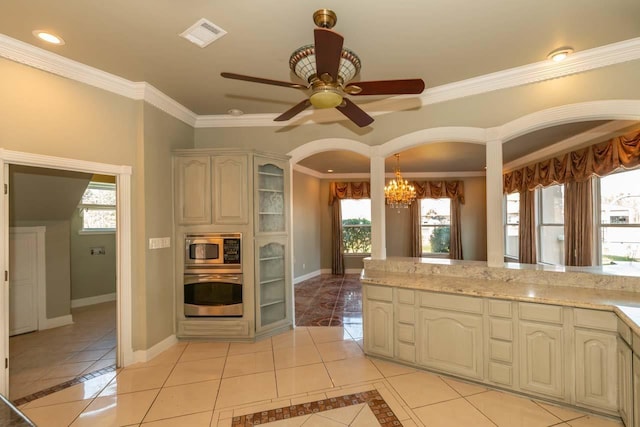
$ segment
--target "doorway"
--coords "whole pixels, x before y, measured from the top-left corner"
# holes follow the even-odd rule
[[[116,258],[116,278],[117,300],[113,303],[116,320],[115,339],[114,343],[118,350],[112,353],[118,366],[125,366],[133,362],[132,339],[131,280],[131,167],[90,162],[4,150],[0,150],[0,167],[3,171],[1,184],[5,191],[5,195],[0,203],[0,246],[4,254],[1,258],[5,272],[5,281],[8,280],[10,264],[9,259],[9,199],[7,195],[9,186],[9,165],[16,165],[92,174],[111,175],[115,177],[117,186],[117,211],[118,225],[115,248]],[[9,395],[9,289],[6,285],[0,293],[0,310],[3,320],[0,330],[0,354],[5,360],[5,369],[0,369],[0,394]]]

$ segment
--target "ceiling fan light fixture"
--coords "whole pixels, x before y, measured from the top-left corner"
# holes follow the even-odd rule
[[[320,109],[330,108],[334,108],[338,106],[343,103],[343,98],[341,94],[335,89],[331,87],[327,87],[316,91],[310,96],[309,100],[314,107]]]
[[[310,83],[317,75],[315,48],[313,44],[309,44],[301,47],[292,53],[289,61],[290,69],[301,79],[306,82]],[[354,52],[344,47],[341,52],[341,57],[338,70],[338,80],[343,84],[345,84],[353,79],[359,72],[361,68],[361,62],[358,56]]]

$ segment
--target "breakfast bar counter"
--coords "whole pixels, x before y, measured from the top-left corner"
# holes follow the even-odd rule
[[[640,277],[621,274],[612,267],[552,267],[504,263],[503,267],[488,267],[485,262],[416,258],[389,258],[382,260],[365,259],[362,273],[364,346],[367,354],[474,381],[487,385],[613,416],[620,416],[627,427],[640,425]],[[624,274],[634,270],[627,265]]]

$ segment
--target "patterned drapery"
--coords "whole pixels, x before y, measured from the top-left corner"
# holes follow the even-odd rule
[[[436,199],[441,198],[451,198],[451,204],[450,245],[450,259],[463,259],[461,236],[461,206],[464,202],[464,181],[424,181],[420,182],[416,181],[410,183],[416,190],[417,199],[430,198]],[[420,256],[422,251],[420,207],[415,207],[411,204],[412,212],[411,218],[412,224],[411,240],[412,256]]]
[[[330,184],[329,205],[332,205],[336,200],[343,199],[355,199],[370,198],[370,183],[366,181],[361,182],[331,182]]]
[[[628,134],[597,144],[571,152],[508,172],[503,175],[503,190],[506,194],[518,191],[532,190],[540,186],[544,187],[554,184],[564,184],[568,182],[582,182],[595,175],[600,176],[606,175],[621,167],[626,168],[633,168],[640,165],[640,131],[635,131]]]
[[[340,199],[357,199],[370,198],[370,182],[330,182],[329,203],[332,210],[332,274],[344,275],[344,245],[342,235],[343,231],[342,227],[341,208]]]

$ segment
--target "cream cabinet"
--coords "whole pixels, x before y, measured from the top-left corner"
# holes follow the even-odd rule
[[[482,317],[478,315],[462,313],[429,308],[420,308],[418,315],[418,344],[419,363],[426,367],[444,371],[465,377],[477,379],[483,379],[483,324]]]
[[[257,308],[256,317],[256,332],[260,333],[290,324],[292,316],[290,308],[291,294],[291,286],[289,254],[287,237],[274,237],[256,239],[255,248],[256,304]]]
[[[211,223],[211,167],[210,156],[183,156],[174,158],[175,207],[175,218],[177,223],[181,225],[186,225],[207,224]]]
[[[289,184],[289,171],[284,162],[264,157],[256,156],[254,160],[255,214],[255,235],[266,234],[288,233],[288,208],[289,202],[287,197]]]
[[[248,224],[249,220],[248,164],[248,155],[220,155],[213,157],[213,222],[216,224]]]
[[[520,388],[524,391],[539,394],[546,397],[563,400],[567,400],[567,390],[565,386],[565,347],[564,314],[563,307],[532,303],[518,303],[519,315],[519,380]]]
[[[364,299],[363,308],[363,315],[364,321],[369,325],[364,336],[364,346],[367,353],[388,357],[394,357],[394,336],[393,332],[394,324],[394,310],[392,300],[392,289],[384,287],[366,286],[363,295]]]
[[[633,386],[633,424],[631,424],[635,427],[640,427],[640,354],[633,353],[633,380],[632,382]],[[635,335],[634,337],[636,338],[639,336]]]
[[[633,356],[631,348],[622,338],[617,337],[617,375],[618,391],[617,395],[618,401],[618,407],[620,416],[627,427],[636,426],[639,424],[634,424],[634,392],[633,387],[634,375]],[[639,375],[636,372],[636,377]]]
[[[607,409],[613,412],[617,412],[617,356],[616,352],[617,340],[616,334],[583,329],[576,329],[574,338],[575,346],[575,379],[576,403],[582,406],[587,406],[598,409]]]

